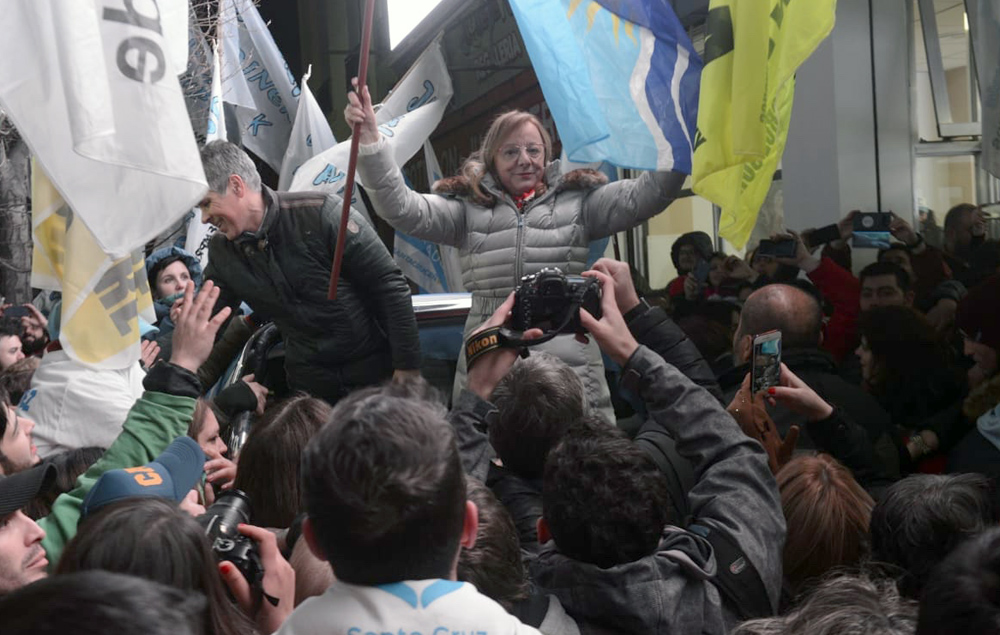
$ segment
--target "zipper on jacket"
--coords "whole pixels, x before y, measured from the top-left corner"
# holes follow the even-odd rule
[[[523,212],[517,210],[516,206],[513,207],[517,216],[517,227],[514,262],[514,281],[513,288],[517,288],[520,283],[522,276],[522,259],[521,254],[523,230]]]

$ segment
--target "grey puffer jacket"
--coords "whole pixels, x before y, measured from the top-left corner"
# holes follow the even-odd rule
[[[548,164],[545,173],[546,191],[528,203],[520,213],[509,194],[489,174],[483,178],[482,188],[489,196],[484,199],[475,197],[467,180],[462,177],[447,178],[434,185],[435,195],[420,194],[408,189],[382,138],[377,144],[361,145],[357,169],[379,215],[396,229],[418,238],[459,247],[465,288],[475,294],[504,298],[516,287],[522,276],[535,273],[545,267],[557,267],[567,274],[580,275],[586,265],[590,242],[634,227],[662,211],[673,201],[683,182],[685,175],[674,172],[644,173],[637,178],[609,183],[601,173],[591,170],[577,170],[560,176],[559,161]]]
[[[488,197],[477,198],[464,176],[445,179],[435,184],[435,195],[418,194],[407,187],[383,138],[378,143],[360,146],[358,172],[378,214],[396,229],[418,238],[459,248],[465,288],[473,294],[472,307],[465,326],[466,336],[487,319],[524,277],[547,267],[558,267],[564,274],[578,275],[585,270],[591,241],[634,227],[665,209],[672,202],[683,183],[684,175],[676,172],[645,173],[637,178],[609,183],[604,175],[593,170],[577,170],[560,176],[559,161],[549,163],[544,174],[547,188],[519,212],[512,199],[490,174],[480,184]],[[563,359],[581,377],[590,407],[614,421],[602,358],[596,343],[581,344],[571,335],[562,335],[538,348]],[[465,383],[465,358],[462,350],[457,368],[453,396],[456,400]]]

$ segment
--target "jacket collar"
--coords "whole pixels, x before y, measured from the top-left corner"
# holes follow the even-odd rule
[[[276,192],[263,184],[261,192],[264,203],[264,215],[260,226],[257,231],[252,232],[250,231],[244,232],[236,238],[236,243],[245,243],[255,241],[266,241],[268,233],[273,225],[278,215],[279,200]]]

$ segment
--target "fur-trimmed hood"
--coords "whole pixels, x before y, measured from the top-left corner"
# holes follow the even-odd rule
[[[501,189],[492,175],[486,175],[483,179],[481,188],[487,196],[483,197],[476,196],[469,180],[464,174],[439,180],[432,185],[432,192],[440,195],[467,199],[479,205],[486,207],[491,207],[496,204],[496,199]],[[596,170],[585,168],[571,171],[563,175],[559,175],[559,161],[554,161],[546,168],[544,183],[555,183],[555,193],[570,190],[585,190],[594,189],[608,183],[608,176]],[[544,189],[539,196],[548,189]]]

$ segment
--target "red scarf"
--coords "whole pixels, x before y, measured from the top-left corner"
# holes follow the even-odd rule
[[[536,193],[535,189],[532,189],[522,194],[516,196],[512,196],[513,201],[519,211],[523,209],[523,207],[535,197]]]

